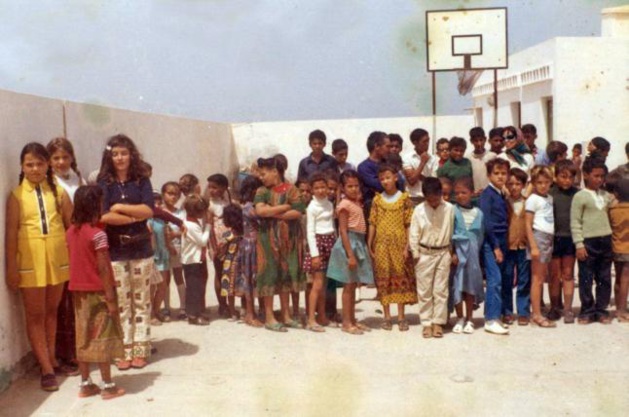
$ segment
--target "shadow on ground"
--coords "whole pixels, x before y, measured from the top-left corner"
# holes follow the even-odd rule
[[[199,350],[198,346],[187,342],[184,340],[172,338],[168,338],[152,342],[152,346],[158,351],[151,357],[150,363],[154,363],[162,360],[185,356],[195,355]]]

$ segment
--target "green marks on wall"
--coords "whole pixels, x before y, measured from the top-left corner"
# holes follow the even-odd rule
[[[91,124],[96,127],[104,127],[110,123],[111,119],[110,109],[106,107],[95,104],[82,104],[82,111],[85,121]]]

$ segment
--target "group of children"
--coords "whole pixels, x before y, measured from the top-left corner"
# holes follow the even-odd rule
[[[179,317],[192,325],[210,324],[205,303],[209,264],[214,270],[214,288],[219,304],[219,315],[233,321],[240,319],[235,299],[242,297],[245,324],[279,332],[298,327],[319,333],[335,325],[348,334],[359,335],[372,329],[355,318],[356,287],[375,284],[384,315],[380,327],[386,331],[394,328],[390,305],[396,304],[399,331],[410,330],[404,306],[418,303],[423,337],[442,337],[451,312],[457,316],[452,333],[474,333],[473,311],[485,302],[485,331],[496,334],[507,334],[512,323],[550,328],[563,316],[565,323],[573,323],[574,263],[579,264],[580,323],[610,323],[611,265],[616,265],[616,318],[627,323],[627,294],[629,283],[629,163],[608,174],[605,159],[611,145],[603,138],[592,139],[584,162],[575,149],[572,161],[566,159],[567,145],[554,141],[544,150],[535,148],[535,128],[526,124],[522,130],[512,127],[492,129],[489,134],[490,150],[485,150],[486,135],[480,127],[469,131],[474,151],[466,158],[467,143],[463,138],[441,139],[436,144],[438,156],[429,154],[430,137],[424,129],[416,129],[409,135],[414,151],[402,156],[402,136],[373,131],[366,140],[369,157],[355,168],[347,162],[348,144],[340,138],[332,142],[332,156],[325,154],[326,135],[318,129],[309,134],[311,154],[300,162],[296,184],[286,181],[287,160],[282,154],[259,159],[251,173],[238,185],[239,201],[233,201],[226,175],[209,175],[204,194],[194,174],[164,184],[149,203],[143,195],[135,202],[128,194],[133,181],[149,188],[148,169],[130,139],[104,151],[98,186],[83,186],[71,146],[64,138],[65,163],[55,162],[56,147],[49,152],[39,144],[29,144],[22,151],[20,185],[12,194],[7,205],[7,284],[23,291],[30,343],[42,367],[42,389],[57,390],[55,375],[61,372],[55,353],[53,323],[62,294],[72,291],[76,332],[76,354],[82,379],[80,396],[100,394],[109,399],[125,393],[111,381],[109,363],[119,357],[119,369],[145,366],[150,343],[123,340],[120,279],[108,254],[113,235],[116,245],[136,245],[152,235],[151,290],[145,301],[154,326],[171,320],[169,281],[173,276],[179,297]],[[99,363],[104,383],[102,391],[89,379],[89,363]],[[549,284],[550,308],[545,317],[542,312],[544,282]],[[306,291],[306,320],[299,320],[299,298]],[[342,287],[342,315],[337,315],[336,287]],[[132,225],[134,233],[110,235],[113,229]],[[279,295],[281,310],[277,317],[272,307],[274,295]],[[110,167],[114,180],[107,182],[105,165]],[[69,271],[71,285],[64,290]],[[141,317],[129,319],[140,324]]]

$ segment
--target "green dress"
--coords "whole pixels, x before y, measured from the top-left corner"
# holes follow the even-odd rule
[[[306,284],[306,277],[301,268],[304,253],[303,242],[303,233],[299,219],[288,221],[279,220],[274,218],[260,218],[260,222],[257,239],[257,290],[259,296],[272,296],[277,293],[293,291],[297,292],[305,290]],[[275,206],[283,204],[290,204],[293,209],[305,213],[305,206],[301,199],[301,194],[299,189],[288,183],[282,183],[272,188],[260,187],[257,192],[253,202],[254,206],[261,202],[271,206]]]

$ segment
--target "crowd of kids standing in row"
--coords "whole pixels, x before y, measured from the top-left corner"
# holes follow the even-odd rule
[[[441,338],[451,311],[457,316],[452,333],[474,333],[473,311],[484,303],[485,332],[507,335],[512,324],[552,328],[562,316],[565,323],[573,323],[574,267],[578,259],[579,323],[610,323],[611,267],[616,267],[615,303],[618,322],[628,322],[629,252],[629,162],[609,172],[605,162],[611,144],[600,136],[589,141],[586,158],[576,144],[569,160],[567,145],[552,140],[545,149],[535,147],[535,126],[493,128],[487,136],[479,126],[469,131],[473,150],[465,157],[467,141],[460,136],[436,141],[437,156],[429,154],[430,137],[423,128],[409,133],[413,151],[402,154],[402,136],[375,131],[367,138],[368,157],[356,167],[347,162],[348,146],[342,138],[332,141],[332,155],[325,154],[326,134],[318,129],[308,135],[312,153],[300,162],[295,185],[286,181],[287,158],[280,154],[260,159],[238,187],[238,202],[231,195],[228,178],[220,173],[209,175],[203,195],[197,177],[190,173],[153,191],[150,168],[131,139],[121,134],[108,139],[99,169],[85,181],[78,170],[72,144],[65,138],[55,138],[46,146],[31,142],[22,149],[19,184],[8,197],[6,223],[6,279],[10,289],[20,289],[25,308],[28,339],[42,370],[41,385],[47,392],[59,389],[56,376],[82,374],[79,397],[101,394],[105,400],[125,394],[111,379],[110,363],[114,361],[119,370],[145,367],[151,354],[150,327],[172,320],[168,288],[172,277],[176,284],[180,308],[178,317],[193,325],[210,324],[205,303],[209,264],[214,270],[214,289],[219,302],[218,315],[234,321],[239,319],[236,297],[241,297],[245,324],[279,332],[301,328],[320,333],[336,325],[347,334],[359,335],[372,329],[355,317],[356,287],[375,284],[384,315],[380,328],[392,331],[391,303],[396,305],[399,331],[410,330],[404,306],[418,304],[423,338]],[[91,362],[99,365],[103,382],[101,389],[89,379]],[[306,323],[299,318],[299,297],[306,291]],[[543,283],[548,282],[550,307],[543,315]],[[336,287],[342,287],[342,315],[337,314]],[[273,296],[279,295],[280,315],[273,311]]]

